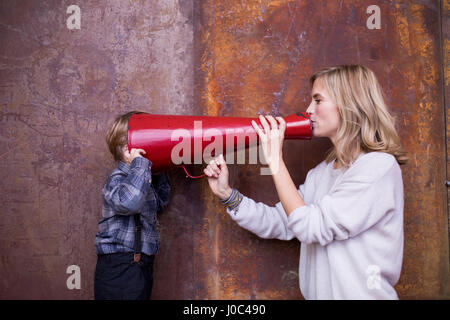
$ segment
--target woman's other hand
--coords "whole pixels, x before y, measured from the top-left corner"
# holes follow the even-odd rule
[[[269,166],[271,173],[274,174],[278,171],[279,165],[282,160],[282,148],[284,139],[284,135],[286,127],[286,121],[281,117],[276,117],[276,119],[272,116],[265,116],[260,115],[259,119],[263,128],[263,130],[258,126],[254,120],[252,120],[252,125],[259,137],[260,141],[260,145],[263,149],[264,156],[266,161]]]
[[[231,194],[232,190],[229,184],[229,173],[227,165],[222,155],[221,155],[211,160],[207,167],[204,170],[204,172],[207,176],[208,182],[212,192],[222,200],[228,199]]]

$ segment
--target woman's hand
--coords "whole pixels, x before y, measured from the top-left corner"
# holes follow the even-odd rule
[[[232,190],[229,184],[229,172],[225,161],[222,154],[214,159],[211,160],[209,164],[204,170],[204,172],[207,176],[208,182],[211,189],[214,194],[223,200],[227,199],[231,194]]]
[[[265,131],[261,130],[254,120],[252,120],[252,125],[259,137],[260,141],[260,145],[263,149],[264,156],[271,171],[272,175],[278,172],[279,166],[282,160],[282,147],[284,139],[284,135],[286,127],[286,121],[281,117],[276,117],[276,121],[273,116],[265,116],[260,115],[259,118],[264,130]]]

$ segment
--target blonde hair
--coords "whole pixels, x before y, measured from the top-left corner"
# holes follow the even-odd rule
[[[127,140],[128,124],[130,117],[134,114],[144,114],[147,112],[137,111],[132,111],[125,114],[118,116],[114,121],[112,125],[108,130],[105,139],[108,146],[109,150],[113,156],[115,161],[124,161],[122,149],[128,142]]]
[[[361,151],[366,153],[376,151],[392,154],[399,164],[405,164],[408,159],[402,148],[400,139],[395,128],[395,119],[389,112],[384,100],[382,91],[376,76],[369,68],[359,65],[345,65],[327,68],[314,73],[309,80],[312,87],[316,80],[320,79],[338,107],[340,118],[340,124],[336,136],[334,148],[328,154],[326,159],[327,163],[335,159],[339,166],[349,167]]]

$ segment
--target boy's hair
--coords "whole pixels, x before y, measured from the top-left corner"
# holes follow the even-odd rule
[[[115,161],[124,161],[122,149],[128,143],[127,138],[128,124],[130,117],[134,114],[146,114],[146,112],[138,111],[132,111],[125,114],[121,115],[117,117],[112,125],[108,130],[105,139],[108,146],[109,150],[113,156]]]
[[[347,168],[360,151],[368,152],[377,151],[385,152],[393,155],[399,164],[405,164],[408,158],[401,145],[400,139],[395,127],[395,119],[390,113],[384,99],[381,87],[374,73],[369,68],[359,65],[342,65],[321,70],[313,74],[310,79],[311,86],[320,79],[337,105],[341,121],[337,134],[336,145],[327,156],[327,163],[335,159]]]

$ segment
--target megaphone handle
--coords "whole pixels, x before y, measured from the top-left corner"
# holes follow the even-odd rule
[[[199,176],[194,176],[190,175],[184,165],[182,165],[183,168],[187,176],[194,179],[199,178],[205,177],[206,175],[207,174],[203,174]]]

